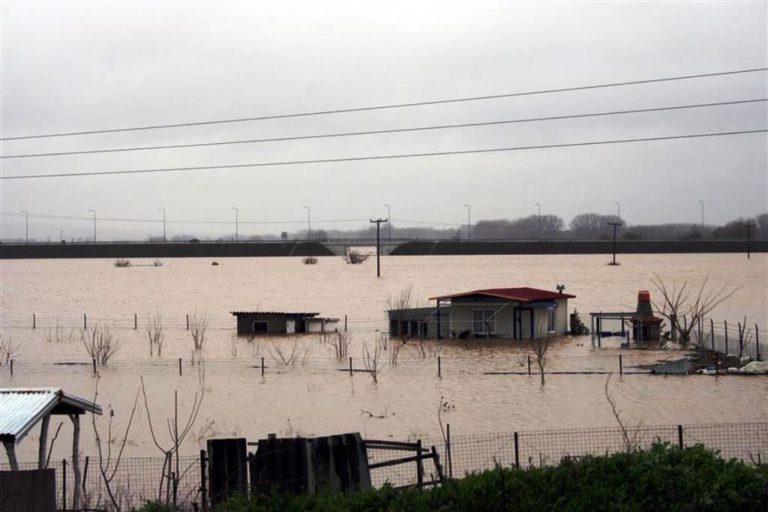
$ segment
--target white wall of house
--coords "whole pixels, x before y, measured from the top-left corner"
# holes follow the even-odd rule
[[[514,329],[514,311],[516,307],[532,307],[532,304],[512,302],[479,302],[452,303],[450,310],[450,316],[449,327],[451,335],[458,336],[462,332],[468,330],[474,334],[485,334],[483,329],[480,333],[476,333],[476,327],[473,322],[475,317],[475,311],[489,311],[492,323],[493,333],[496,337],[513,337]],[[548,330],[548,318],[550,308],[542,307],[533,307],[533,333],[531,329],[531,322],[530,311],[526,310],[521,311],[521,324],[522,330],[521,337],[525,339],[546,334]],[[558,335],[567,334],[568,327],[567,299],[555,300],[557,306],[554,310],[554,333]]]

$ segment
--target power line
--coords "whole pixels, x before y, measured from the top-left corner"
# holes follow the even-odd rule
[[[45,174],[22,175],[0,176],[0,180],[36,179],[49,178],[139,174],[196,171],[203,170],[219,170],[258,167],[300,165],[324,163],[333,163],[427,157],[504,152],[590,146],[672,140],[765,133],[768,129],[749,130],[695,134],[612,140],[525,146],[433,152],[334,158],[286,161],[260,162],[252,163],[186,167],[117,170],[82,172],[75,171]]]
[[[168,219],[165,222],[169,224],[204,224],[231,225],[233,221],[213,220]],[[98,222],[124,222],[147,223],[164,223],[163,219],[133,218],[99,217]],[[36,214],[30,213],[29,217],[45,219],[72,220],[92,221],[92,217],[88,216],[77,216],[46,214]],[[302,224],[306,222],[305,220],[285,220],[257,221],[239,220],[239,224]],[[366,222],[368,218],[355,218],[353,219],[324,219],[312,220],[315,222],[324,224],[329,223],[339,223]],[[5,216],[24,216],[24,213],[12,212],[1,212],[0,215]]]
[[[296,113],[191,122],[93,130],[64,132],[44,134],[37,134],[0,138],[0,141],[5,141],[83,135],[124,132],[221,124],[303,117],[370,111],[433,105],[498,99],[525,96],[588,90],[606,88],[674,81],[759,72],[768,71],[766,67],[710,73],[659,78],[568,87],[480,96],[383,105],[325,110]]]
[[[552,116],[470,123],[463,123],[365,131],[344,132],[336,133],[240,140],[181,144],[146,146],[74,151],[0,155],[0,159],[61,156],[157,150],[189,148],[290,141],[369,135],[424,131],[432,130],[451,129],[548,121],[620,115],[703,108],[737,105],[768,101],[768,98],[759,98],[731,101],[682,105],[674,106],[599,112]]]

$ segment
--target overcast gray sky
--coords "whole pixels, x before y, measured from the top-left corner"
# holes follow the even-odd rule
[[[753,68],[766,67],[766,2],[597,3],[513,2],[374,2],[30,1],[1,0],[0,4],[2,137],[244,117],[486,95]],[[395,225],[466,222],[465,202],[472,205],[472,219],[511,218],[533,214],[539,202],[543,211],[569,219],[579,212],[615,213],[617,200],[627,223],[698,222],[703,199],[707,222],[719,223],[768,211],[767,141],[765,133],[713,138],[483,154],[178,173],[0,181],[3,239],[24,237],[23,209],[29,211],[31,239],[90,237],[89,208],[100,218],[143,219],[147,222],[99,221],[99,238],[144,238],[162,233],[160,207],[167,209],[168,237],[181,232],[208,235],[232,233],[233,225],[175,223],[196,220],[233,221],[237,206],[243,235],[301,230],[310,204],[314,227],[331,229],[363,226],[363,222],[324,222],[386,215],[385,203],[390,204]],[[201,148],[0,160],[3,175],[211,165],[490,148],[756,129],[768,127],[765,102],[726,107],[447,130]],[[768,97],[766,72],[595,90],[347,114],[135,132],[2,142],[3,155],[287,136],[500,120]]]

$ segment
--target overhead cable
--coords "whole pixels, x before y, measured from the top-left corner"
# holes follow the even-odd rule
[[[768,71],[766,67],[756,68],[658,78],[557,88],[479,96],[382,105],[326,110],[225,119],[128,127],[64,132],[41,134],[32,134],[0,138],[0,141],[6,141],[43,138],[111,133],[211,125],[315,116],[414,107],[465,102],[490,100],[515,97],[559,93],[617,87],[703,78],[761,72]]]
[[[314,164],[413,158],[520,151],[619,144],[688,139],[766,133],[768,129],[750,130],[677,135],[653,137],[567,143],[540,145],[517,146],[496,148],[398,154],[332,158],[284,161],[280,161],[183,167],[140,169],[131,169],[96,171],[71,171],[39,174],[0,176],[0,180],[44,179],[49,178],[101,176],[108,175],[120,175],[217,170]]]
[[[336,133],[254,139],[179,144],[147,146],[70,151],[0,155],[0,159],[62,156],[140,151],[176,149],[232,145],[290,141],[396,133],[489,126],[497,125],[562,120],[666,111],[715,107],[764,102],[768,101],[768,98],[759,98],[731,101],[693,104],[673,106],[598,112],[543,117],[539,117],[469,123],[463,123],[404,128],[399,128],[365,131],[344,132]]]

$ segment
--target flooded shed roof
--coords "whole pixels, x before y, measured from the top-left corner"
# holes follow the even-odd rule
[[[102,414],[101,407],[92,402],[64,392],[59,388],[0,388],[0,439],[17,441],[24,437],[34,426],[48,414],[81,414],[88,411],[97,414]]]

